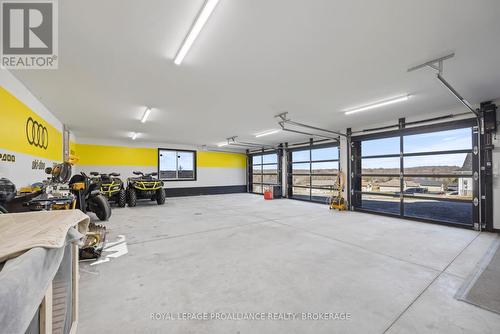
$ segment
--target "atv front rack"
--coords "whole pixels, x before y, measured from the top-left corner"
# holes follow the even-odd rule
[[[133,187],[139,190],[146,191],[150,191],[157,190],[161,188],[162,188],[162,182],[160,181],[147,181],[133,180]]]

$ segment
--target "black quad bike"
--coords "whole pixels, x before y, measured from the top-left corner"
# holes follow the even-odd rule
[[[85,213],[89,211],[94,212],[101,221],[105,221],[109,219],[111,215],[111,208],[109,203],[105,196],[101,194],[99,187],[99,183],[92,181],[92,179],[82,172],[82,173],[75,175],[70,179],[69,184],[70,189],[76,198],[76,207]]]
[[[125,207],[127,200],[126,196],[126,192],[123,181],[119,178],[120,174],[118,173],[103,174],[103,173],[92,172],[89,174],[95,177],[95,181],[99,183],[100,187],[100,192],[111,202],[116,203],[120,207]]]
[[[136,206],[138,199],[145,199],[156,200],[158,205],[164,205],[166,196],[165,191],[163,188],[164,183],[160,180],[156,178],[157,173],[149,173],[145,174],[137,171],[132,172],[139,177],[128,178],[127,183],[127,202],[130,208]]]

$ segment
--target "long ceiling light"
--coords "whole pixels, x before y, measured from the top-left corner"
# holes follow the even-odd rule
[[[183,42],[174,59],[174,63],[177,65],[180,65],[194,42],[217,5],[220,0],[206,0],[203,6],[190,30]]]
[[[222,147],[227,146],[230,144],[227,142],[222,142],[216,145],[219,147]]]
[[[355,113],[373,109],[389,105],[396,103],[403,102],[409,100],[410,96],[409,94],[406,95],[397,97],[389,99],[388,99],[374,103],[361,106],[344,110],[346,115],[354,114]]]
[[[151,108],[149,107],[147,107],[142,117],[141,122],[141,123],[145,123],[147,120],[151,112]]]
[[[270,135],[277,133],[281,130],[278,129],[272,129],[274,130],[270,130],[259,133],[254,136],[257,138]]]

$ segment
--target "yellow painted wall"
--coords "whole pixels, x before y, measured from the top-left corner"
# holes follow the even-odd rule
[[[71,143],[70,150],[74,152],[79,159],[78,165],[97,166],[141,166],[156,167],[158,162],[158,152],[157,148],[139,148],[120,146],[112,146],[89,144],[85,144]],[[213,152],[197,152],[197,167],[241,168],[246,168],[246,155],[237,153]]]
[[[157,150],[150,148],[135,148],[120,146],[111,146],[88,144],[80,144],[76,143],[76,154],[79,160],[78,165],[95,165],[136,166],[157,166]]]
[[[69,147],[70,151],[70,155],[76,155],[76,148],[77,150],[76,145],[77,145],[76,142],[70,140]]]
[[[2,87],[0,87],[0,148],[10,151],[27,154],[56,161],[62,161],[63,157],[62,149],[63,143],[62,133],[35,113],[28,107]],[[46,129],[48,136],[48,143],[46,148],[38,147],[28,142],[28,134],[31,138],[31,130],[33,123],[27,124],[29,119],[40,123],[40,129]]]
[[[232,153],[220,152],[214,152],[202,151],[197,153],[197,167],[206,167],[239,168],[246,168],[247,158],[245,154]]]

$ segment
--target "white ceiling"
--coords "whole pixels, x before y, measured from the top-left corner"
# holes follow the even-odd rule
[[[51,71],[18,71],[14,73],[56,116],[73,130],[77,137],[112,139],[126,138],[133,131],[142,133],[138,141],[213,145],[237,134],[242,140],[274,143],[305,138],[282,133],[256,139],[252,134],[278,127],[273,115],[286,110],[294,120],[334,129],[369,127],[375,123],[460,108],[459,104],[435,79],[429,70],[407,73],[408,67],[454,50],[456,56],[445,64],[445,78],[473,104],[500,97],[500,0],[376,0],[222,0],[181,65],[174,65],[173,58],[204,0],[96,1],[59,1],[60,50],[59,69]],[[415,95],[409,102],[347,116],[340,110],[404,93]],[[155,109],[145,125],[139,121],[147,104]]]

